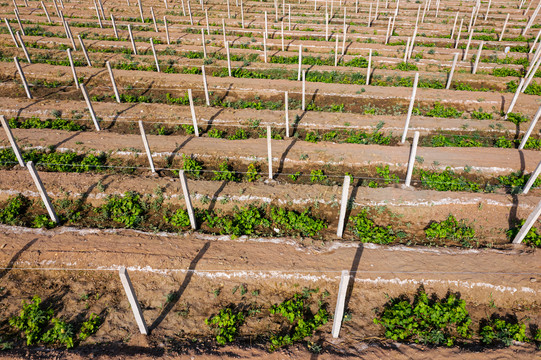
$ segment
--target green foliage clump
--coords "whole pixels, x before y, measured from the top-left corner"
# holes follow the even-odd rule
[[[425,115],[430,117],[451,118],[459,118],[461,117],[463,113],[452,107],[446,107],[442,105],[438,102],[435,102],[434,107],[434,108],[428,111]]]
[[[502,68],[494,68],[492,74],[495,76],[499,77],[503,77],[512,76],[519,77],[521,76],[520,72],[516,70],[511,68],[504,67]]]
[[[15,225],[19,222],[21,217],[24,213],[30,204],[30,200],[21,194],[18,194],[17,196],[9,198],[5,206],[0,211],[0,223],[11,225]]]
[[[240,128],[241,129],[237,129],[235,133],[227,138],[230,140],[241,140],[248,139],[248,135],[244,129]]]
[[[327,225],[325,221],[314,217],[310,215],[310,210],[306,209],[302,213],[292,210],[282,209],[284,208],[271,207],[270,218],[274,225],[287,232],[291,232],[305,236],[314,236],[322,230],[327,228]]]
[[[511,140],[507,139],[503,136],[499,136],[494,142],[494,146],[500,148],[511,148],[514,146],[514,142]]]
[[[208,223],[210,227],[220,229],[220,234],[230,234],[236,236],[247,235],[251,235],[255,233],[259,227],[268,227],[270,223],[265,217],[265,213],[262,209],[255,206],[249,206],[240,208],[236,207],[232,215],[228,215],[212,217],[208,214],[207,217]]]
[[[493,115],[489,113],[480,111],[475,111],[471,114],[471,118],[473,119],[484,120],[489,120],[493,119]]]
[[[371,133],[367,133],[363,131],[357,131],[351,130],[348,132],[348,136],[345,141],[346,143],[365,144],[390,145],[392,139],[391,135],[386,136],[377,129]]]
[[[328,177],[324,174],[323,170],[312,170],[310,174],[310,180],[312,183],[316,182],[320,182],[326,180],[327,178]]]
[[[317,329],[328,322],[329,314],[326,308],[326,304],[319,302],[317,311],[314,314],[310,308],[309,301],[312,293],[319,291],[317,290],[304,289],[302,293],[297,293],[291,298],[279,304],[273,305],[270,310],[271,315],[278,314],[285,318],[290,325],[290,329],[286,329],[280,334],[273,334],[270,338],[270,351],[274,351],[281,347],[290,345],[296,342],[301,341],[307,337],[312,336]]]
[[[219,164],[219,169],[218,171],[214,171],[214,175],[213,180],[224,181],[232,181],[234,182],[239,180],[237,175],[236,173],[229,164],[227,160],[225,160],[225,161]]]
[[[27,345],[37,344],[41,339],[49,322],[53,315],[53,309],[47,309],[45,310],[41,308],[41,298],[38,296],[34,296],[31,303],[27,303],[23,300],[22,305],[22,309],[19,315],[12,317],[9,321],[10,325],[16,328],[24,333],[27,341]]]
[[[368,67],[368,61],[366,58],[359,56],[358,56],[349,61],[345,62],[344,65],[347,66],[353,67],[366,68]]]
[[[78,337],[81,341],[83,341],[97,332],[103,321],[100,317],[94,313],[91,313],[91,314],[88,320],[82,323],[82,324]]]
[[[516,323],[509,322],[504,319],[499,318],[493,315],[490,319],[485,319],[480,327],[479,334],[482,342],[488,345],[502,344],[507,347],[511,345],[513,340],[521,342],[528,341],[525,333],[526,325],[522,323],[514,322]]]
[[[145,210],[144,205],[140,198],[140,195],[134,192],[127,192],[122,196],[115,195],[108,197],[107,201],[101,208],[102,213],[108,218],[110,218],[114,221],[120,223],[128,228],[134,228],[143,221]]]
[[[353,233],[358,236],[361,242],[365,243],[388,244],[396,240],[396,235],[391,226],[380,226],[375,224],[372,220],[368,218],[368,213],[366,209],[363,209],[360,213],[350,218]]]
[[[183,161],[182,170],[184,170],[187,175],[194,178],[199,178],[203,169],[202,162],[199,161],[192,156],[187,156],[184,154],[181,156],[183,157]]]
[[[218,314],[209,319],[205,319],[205,324],[216,330],[216,340],[219,344],[223,345],[234,341],[239,332],[239,327],[243,325],[245,321],[244,312],[236,311],[230,307],[227,307],[220,310]]]
[[[400,182],[399,181],[399,179],[398,175],[390,173],[389,164],[384,167],[377,166],[376,169],[377,175],[383,178],[383,181],[384,185],[387,185]],[[370,181],[368,185],[368,186],[372,188],[376,188],[380,186],[379,185],[377,181]]]
[[[538,232],[537,228],[533,227],[528,231],[523,241],[526,244],[533,247],[541,247],[541,236]],[[521,220],[516,226],[508,230],[506,233],[509,239],[513,240],[519,232],[526,220]]]
[[[520,113],[510,113],[508,114],[507,115],[507,120],[517,125],[524,122],[528,122],[529,120],[527,117]]]
[[[189,215],[187,211],[183,209],[177,209],[172,215],[171,217],[164,216],[164,220],[168,223],[169,223],[176,227],[182,228],[186,228],[190,226],[190,222]]]
[[[224,136],[224,132],[215,128],[214,128],[209,131],[208,132],[208,136],[214,138],[223,138]]]
[[[471,338],[472,334],[470,327],[472,321],[465,307],[465,301],[460,299],[454,294],[449,293],[445,298],[439,299],[434,294],[429,298],[428,294],[421,288],[417,293],[412,303],[406,295],[390,299],[374,320],[374,324],[381,324],[385,329],[385,337],[397,341],[403,342],[414,341],[418,343],[438,345],[453,346],[458,338],[466,339]]]
[[[475,239],[475,228],[468,226],[464,220],[457,221],[453,215],[449,215],[448,218],[440,222],[432,222],[426,230],[425,228],[425,233],[428,239],[432,240],[433,239],[459,241],[464,247],[471,247],[471,241]]]
[[[396,67],[398,70],[405,71],[417,71],[418,69],[417,65],[412,63],[403,62],[399,62]]]
[[[253,182],[257,180],[261,177],[259,174],[260,170],[256,163],[250,163],[249,165],[246,173],[245,176],[246,181],[251,182]]]
[[[434,147],[480,147],[484,145],[480,141],[473,139],[466,135],[458,135],[446,136],[441,134],[439,135],[435,135],[431,140],[431,145]]]
[[[511,193],[514,194],[520,193],[530,178],[531,174],[525,174],[521,171],[511,173],[510,175],[502,175],[498,177],[499,182],[503,185],[511,188]],[[539,187],[541,184],[541,178],[538,177],[533,183],[532,187]]]
[[[73,333],[73,329],[71,325],[57,318],[50,319],[52,326],[48,331],[43,334],[41,341],[48,344],[60,344],[66,346],[67,349],[74,347]]]
[[[40,214],[35,217],[31,225],[35,228],[44,228],[49,229],[55,227],[57,224],[49,218],[49,216],[44,214]]]
[[[447,169],[440,173],[432,171],[420,170],[420,177],[423,187],[439,191],[464,191],[479,192],[480,188],[479,184],[468,180],[462,176],[455,174],[451,169]]]

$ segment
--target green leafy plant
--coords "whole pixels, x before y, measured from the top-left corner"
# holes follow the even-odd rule
[[[461,117],[463,113],[452,107],[445,107],[438,102],[436,102],[435,101],[434,108],[428,111],[425,115],[430,117],[451,118],[459,118]]]
[[[58,344],[66,346],[67,349],[74,347],[73,333],[73,329],[71,325],[63,321],[56,318],[52,318],[51,321],[52,327],[46,332],[42,335],[41,341],[48,344]]]
[[[398,175],[394,174],[390,174],[390,170],[388,164],[384,167],[377,166],[376,169],[377,175],[383,178],[383,183],[386,185],[399,182],[399,178]],[[370,181],[368,185],[368,186],[373,188],[377,188],[379,185],[377,181]]]
[[[30,200],[21,194],[18,194],[17,196],[9,198],[7,202],[4,207],[0,211],[0,223],[12,225],[18,224],[22,215],[23,215],[30,204]]]
[[[107,217],[112,219],[112,220],[121,224],[128,228],[134,228],[142,221],[145,213],[144,207],[139,195],[134,192],[126,192],[122,197],[117,195],[109,196],[106,203],[101,208],[102,213]]]
[[[524,122],[528,122],[529,120],[526,116],[520,113],[510,113],[508,114],[507,115],[507,120],[517,125]]]
[[[47,309],[45,310],[41,308],[41,298],[37,295],[32,298],[30,304],[23,300],[22,305],[22,309],[19,315],[12,317],[9,321],[10,325],[16,328],[24,333],[27,341],[27,345],[37,344],[41,339],[49,322],[53,315],[53,309]]]
[[[227,160],[226,160],[219,164],[219,169],[218,171],[214,171],[214,175],[213,180],[224,181],[238,181],[238,177],[236,173],[229,164]]]
[[[447,169],[440,173],[431,171],[420,170],[421,180],[423,187],[440,191],[469,191],[476,192],[480,191],[480,185],[468,180],[461,176],[456,174],[451,169]]]
[[[426,230],[425,228],[425,234],[429,240],[434,240],[432,239],[446,240],[459,241],[464,247],[472,247],[471,243],[475,238],[475,230],[466,224],[465,220],[457,221],[455,217],[450,214],[447,219],[440,222],[432,222]]]
[[[177,209],[172,215],[171,217],[164,216],[164,220],[168,223],[180,228],[186,228],[190,226],[190,221],[189,216],[187,211],[183,209]]]
[[[92,313],[87,321],[83,322],[79,333],[78,338],[82,341],[86,340],[89,337],[95,334],[99,329],[103,321],[100,317],[94,313]]]
[[[310,176],[310,180],[312,183],[316,182],[320,182],[326,180],[327,178],[323,171],[324,170],[311,170]]]
[[[199,161],[192,156],[187,156],[184,154],[182,154],[183,161],[182,170],[184,170],[187,175],[194,178],[199,178],[203,169],[202,162]]]
[[[219,344],[223,345],[234,341],[239,331],[239,327],[243,325],[245,321],[245,316],[243,312],[234,310],[231,306],[219,310],[221,311],[209,319],[205,319],[205,324],[216,330],[216,340]]]
[[[273,305],[270,310],[270,314],[279,314],[291,325],[280,334],[273,334],[270,338],[270,351],[274,351],[281,347],[290,345],[296,342],[301,341],[307,337],[312,336],[317,329],[328,322],[329,316],[326,305],[320,301],[317,309],[315,313],[311,311],[309,303],[312,294],[319,290],[304,289],[302,293],[297,293],[291,298],[279,304]]]
[[[507,347],[511,345],[513,340],[521,342],[529,341],[525,334],[526,324],[516,322],[509,322],[497,316],[493,315],[490,319],[485,319],[481,321],[479,334],[482,342],[488,345],[501,344]]]
[[[528,232],[524,238],[523,242],[528,245],[534,247],[541,247],[541,236],[538,232],[538,228],[532,227]],[[513,240],[519,232],[526,220],[521,220],[516,226],[508,230],[506,233],[509,239]]]
[[[470,327],[472,321],[465,307],[465,301],[460,299],[457,295],[451,293],[439,300],[435,294],[429,297],[421,286],[411,303],[406,295],[390,299],[374,320],[374,324],[381,324],[385,330],[384,337],[397,341],[403,342],[414,341],[418,343],[453,346],[458,338],[466,339],[471,338],[472,334]]]
[[[291,232],[300,234],[304,236],[315,236],[320,231],[328,227],[324,220],[318,219],[310,215],[310,209],[306,209],[302,213],[292,210],[282,209],[284,208],[271,207],[270,217],[273,223],[283,231]]]
[[[246,181],[251,182],[253,182],[257,180],[262,177],[259,174],[260,170],[257,164],[255,163],[250,163],[249,165],[246,173],[245,176]]]
[[[372,220],[368,218],[368,213],[366,209],[364,209],[356,215],[350,218],[351,227],[354,234],[358,236],[361,242],[365,243],[388,244],[396,240],[396,235],[391,226],[386,227],[377,225]]]
[[[40,214],[35,217],[31,225],[35,228],[44,228],[49,229],[54,228],[57,224],[53,221],[52,221],[48,215],[44,214]]]
[[[493,115],[489,113],[480,111],[475,111],[471,114],[471,118],[473,119],[484,120],[489,120],[493,119]]]

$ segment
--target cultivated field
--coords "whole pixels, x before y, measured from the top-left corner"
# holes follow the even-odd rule
[[[308,358],[537,358],[540,353],[541,235],[535,230],[541,202],[541,152],[541,43],[541,1],[372,0],[360,1],[126,0],[8,0],[0,5],[0,115],[3,129],[0,144],[0,346],[6,358],[137,358],[170,357],[303,359]]]

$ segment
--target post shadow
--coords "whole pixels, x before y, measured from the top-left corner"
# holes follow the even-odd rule
[[[38,238],[35,238],[26,244],[13,256],[9,262],[5,267],[0,273],[0,279],[4,277],[11,269],[15,263],[16,263],[20,256],[38,240]]]
[[[228,180],[224,180],[222,184],[219,188],[214,194],[211,200],[208,211],[210,212],[213,211],[213,210],[215,206],[219,195],[223,190],[225,187],[229,182]]]
[[[363,242],[359,244],[356,250],[350,271],[350,279],[347,290],[344,305],[344,311],[348,310],[348,307],[353,291],[355,284],[355,280],[362,255],[364,248]]]
[[[281,157],[280,160],[278,169],[275,175],[275,176],[279,176],[282,172],[284,167],[284,164],[286,157],[290,151],[297,141],[298,140],[297,138],[293,138],[293,139],[284,152]]]
[[[190,264],[183,282],[177,291],[173,293],[173,299],[165,306],[160,314],[149,327],[149,331],[151,331],[157,327],[164,319],[167,315],[173,308],[177,304],[186,288],[189,284],[193,275],[195,268],[197,264],[209,248],[211,243],[207,241],[203,247],[196,256],[191,262]]]
[[[518,194],[514,193],[513,194],[513,189],[511,194],[512,198],[512,205],[510,209],[508,220],[508,224],[509,228],[513,228],[516,224],[518,221],[517,214],[518,210],[519,202]],[[521,150],[519,150],[520,164],[520,172],[524,174],[525,166],[525,161],[524,152]]]

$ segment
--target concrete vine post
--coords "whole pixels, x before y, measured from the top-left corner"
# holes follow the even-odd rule
[[[156,173],[155,167],[154,165],[152,156],[145,130],[143,124],[144,123],[140,120],[139,119],[138,123],[142,139],[149,163],[152,173]]]
[[[4,129],[10,143],[12,149],[17,159],[20,166],[22,167],[26,167],[22,155],[14,137],[8,122],[5,118],[4,115],[0,115],[0,121]]]
[[[140,332],[141,334],[148,335],[148,331],[146,323],[144,319],[142,311],[134,290],[129,276],[125,267],[121,267],[119,270],[119,276],[131,308]]]
[[[416,95],[419,76],[419,73],[416,73],[415,76],[414,80],[412,93],[409,106],[406,120],[404,129],[401,140],[401,143],[405,143],[406,138],[413,109]]]
[[[27,83],[26,78],[22,69],[22,67],[21,67],[17,57],[14,57],[14,62],[16,66],[16,68],[19,74],[24,87],[25,91],[27,95],[28,99],[33,99],[32,95],[31,94]]]
[[[40,177],[36,170],[34,165],[32,161],[28,161],[26,165],[38,191],[50,217],[51,221],[52,221],[58,224],[59,223],[59,219],[55,211],[48,195]]]
[[[345,309],[345,301],[348,287],[349,283],[350,277],[349,271],[343,270],[341,274],[341,279],[338,292],[337,299],[337,303],[333,319],[332,334],[333,338],[338,338],[341,326],[343,320],[343,316]]]

